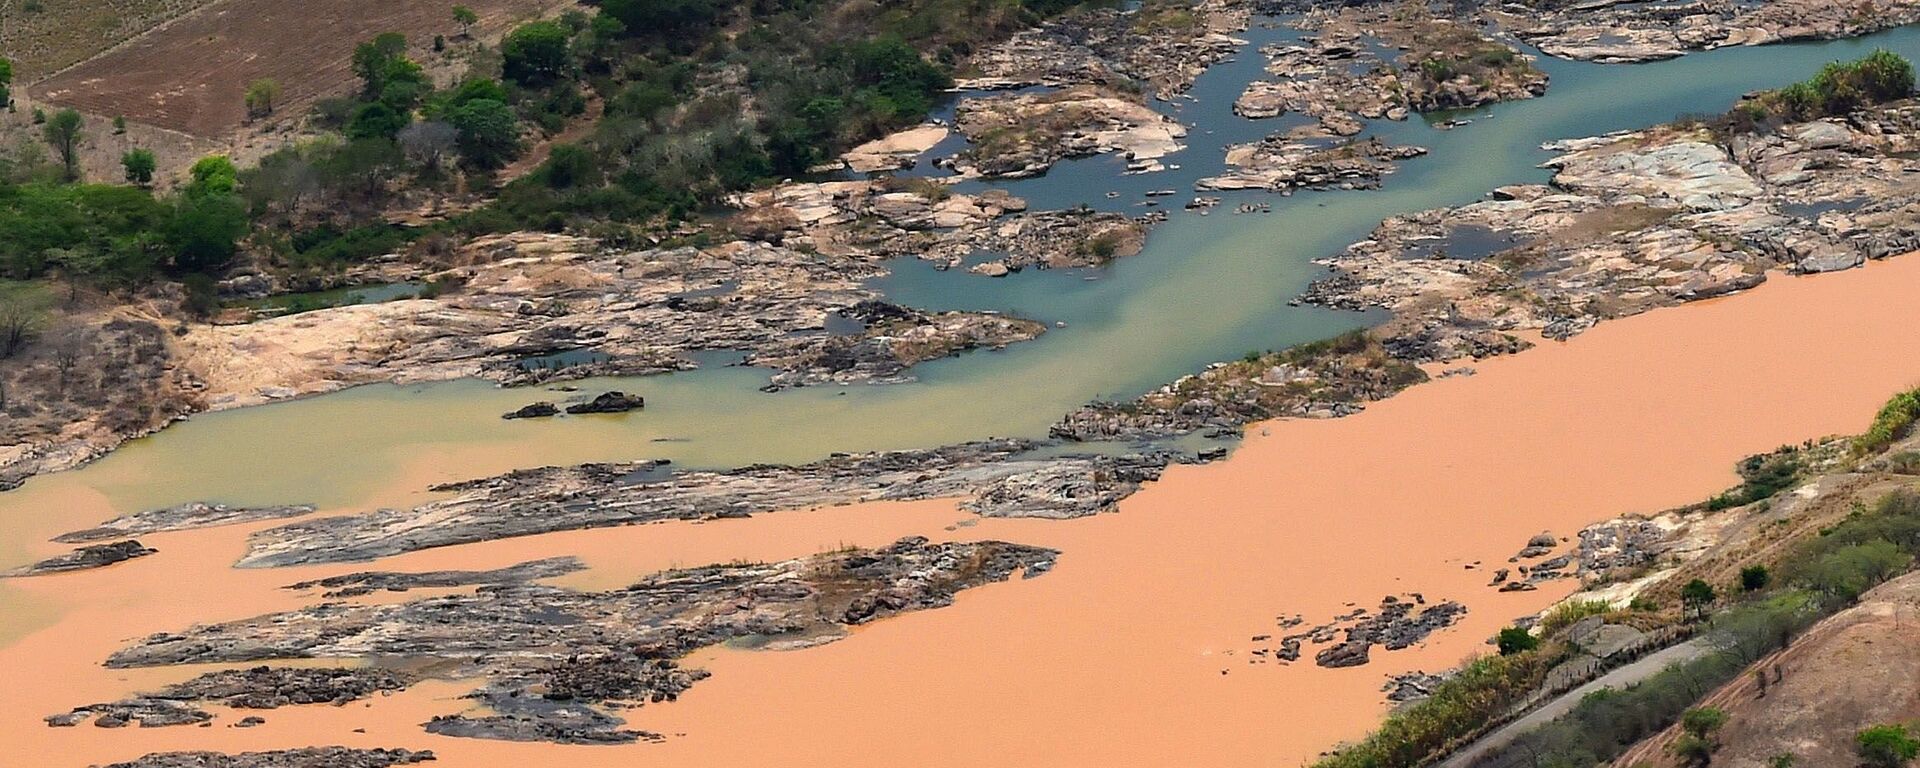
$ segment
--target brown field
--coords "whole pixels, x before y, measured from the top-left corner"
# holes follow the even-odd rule
[[[98,115],[125,115],[128,119],[206,137],[219,137],[242,126],[245,116],[242,96],[249,82],[270,77],[282,86],[277,113],[298,114],[317,99],[344,92],[352,79],[348,64],[354,46],[384,31],[406,33],[418,56],[435,33],[450,36],[459,31],[450,16],[454,0],[220,0],[32,86],[34,98]],[[497,36],[514,24],[570,4],[561,0],[464,0],[482,17],[474,35],[483,39]]]
[[[0,3],[0,49],[16,66],[16,76],[20,81],[29,82],[91,57],[119,43],[144,33],[164,22],[206,4],[209,0],[30,0],[6,0]]]

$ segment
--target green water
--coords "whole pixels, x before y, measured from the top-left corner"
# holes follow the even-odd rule
[[[0,515],[34,515],[61,492],[97,491],[122,510],[201,499],[241,503],[297,502],[350,506],[405,476],[411,462],[434,461],[458,468],[466,455],[523,466],[595,460],[666,458],[692,466],[730,466],[759,461],[804,461],[832,452],[927,446],[992,436],[1040,436],[1059,415],[1090,399],[1129,397],[1215,361],[1334,335],[1373,320],[1365,315],[1286,306],[1321,270],[1310,262],[1364,236],[1381,218],[1398,213],[1472,201],[1497,185],[1544,181],[1542,141],[1641,127],[1686,114],[1724,110],[1743,92],[1803,78],[1824,62],[1882,47],[1920,58],[1920,31],[1908,27],[1859,40],[1716,51],[1653,64],[1603,66],[1544,60],[1554,82],[1546,97],[1477,111],[1472,125],[1443,132],[1419,120],[1373,126],[1385,139],[1427,146],[1431,155],[1406,162],[1381,190],[1274,195],[1235,192],[1210,216],[1177,210],[1152,235],[1144,252],[1100,271],[1056,270],[990,280],[904,261],[879,285],[898,302],[936,308],[1000,309],[1063,325],[1034,342],[922,365],[917,383],[891,386],[821,387],[762,394],[765,371],[721,366],[670,376],[579,382],[583,395],[614,387],[646,396],[647,410],[622,416],[503,422],[497,415],[534,400],[564,398],[566,393],[504,389],[472,380],[421,386],[371,386],[296,402],[203,415],[137,442],[82,470],[40,478],[0,498]],[[1259,56],[1247,53],[1207,74],[1178,113],[1190,124],[1189,149],[1170,158],[1179,171],[1120,177],[1116,158],[1069,162],[1044,178],[1000,184],[1044,208],[1080,203],[1132,211],[1146,189],[1177,189],[1175,209],[1196,179],[1220,168],[1220,144],[1254,138],[1285,123],[1246,121],[1230,115],[1231,99],[1259,69]],[[1248,198],[1271,201],[1272,214],[1232,215],[1233,205]],[[1256,29],[1250,36],[1272,40],[1290,33]]]

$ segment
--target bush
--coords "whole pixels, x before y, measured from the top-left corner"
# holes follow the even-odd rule
[[[572,74],[573,64],[569,50],[570,32],[559,24],[551,21],[536,21],[519,26],[507,35],[501,44],[504,78],[527,86],[545,86]]]
[[[1758,564],[1742,567],[1740,574],[1740,584],[1743,591],[1752,592],[1766,588],[1770,581],[1770,574],[1766,566]]]
[[[1496,638],[1496,646],[1501,656],[1510,656],[1521,653],[1534,650],[1539,646],[1540,640],[1526,629],[1516,626],[1510,626],[1499,631]]]
[[[1882,724],[1863,729],[1856,734],[1856,752],[1865,765],[1875,768],[1901,768],[1920,756],[1920,741],[1909,735],[1905,726],[1896,724]]]
[[[1914,72],[1910,61],[1881,48],[1854,62],[1830,62],[1808,80],[1762,94],[1745,106],[1754,115],[1801,121],[1846,114],[1860,108],[1903,98],[1912,94],[1915,82]]]
[[[1900,393],[1889,400],[1876,415],[1867,432],[1855,439],[1852,447],[1855,455],[1864,455],[1879,452],[1904,435],[1920,414],[1920,389]]]
[[[156,162],[154,154],[149,150],[138,148],[134,148],[123,154],[121,159],[126,180],[137,185],[145,186],[151,183],[156,169]]]

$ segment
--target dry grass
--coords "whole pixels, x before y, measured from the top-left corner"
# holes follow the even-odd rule
[[[167,21],[208,3],[213,0],[0,0],[0,51],[15,62],[17,81],[30,82],[87,59],[119,43],[142,34]]]

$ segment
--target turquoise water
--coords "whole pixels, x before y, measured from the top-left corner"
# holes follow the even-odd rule
[[[1322,338],[1374,321],[1366,315],[1286,305],[1322,271],[1311,260],[1331,254],[1393,214],[1475,200],[1497,185],[1546,181],[1540,142],[1646,126],[1691,113],[1722,111],[1745,92],[1802,78],[1831,59],[1856,57],[1878,46],[1920,58],[1920,30],[1904,28],[1857,40],[1726,50],[1641,65],[1593,65],[1542,59],[1554,82],[1546,97],[1473,111],[1468,126],[1443,131],[1419,120],[1371,126],[1384,139],[1429,147],[1430,155],[1408,161],[1376,191],[1229,194],[1211,216],[1177,209],[1195,179],[1218,171],[1222,145],[1256,138],[1287,123],[1235,118],[1230,102],[1262,62],[1250,51],[1202,76],[1190,102],[1167,106],[1190,124],[1189,148],[1166,159],[1180,170],[1123,177],[1117,157],[1069,161],[1040,179],[967,185],[1004,187],[1043,208],[1079,204],[1133,211],[1146,190],[1172,188],[1170,219],[1153,231],[1144,252],[1101,269],[1033,271],[993,280],[906,260],[878,284],[894,301],[923,307],[1003,310],[1062,325],[1033,342],[921,365],[918,383],[884,386],[819,387],[762,394],[767,372],[728,366],[666,376],[577,382],[583,395],[616,388],[646,396],[647,410],[621,416],[502,422],[498,414],[537,399],[565,399],[567,392],[504,390],[475,380],[406,387],[378,385],[291,403],[198,416],[79,471],[37,479],[0,499],[0,513],[31,514],[40,486],[99,492],[121,509],[207,498],[238,503],[305,502],[348,505],[426,463],[457,474],[471,456],[476,470],[593,460],[665,458],[690,466],[730,466],[759,461],[805,461],[833,452],[928,446],[993,436],[1041,436],[1061,414],[1091,399],[1130,397],[1221,359]],[[1271,202],[1272,213],[1235,215],[1228,211],[1245,199]],[[1293,33],[1254,29],[1255,44]]]

